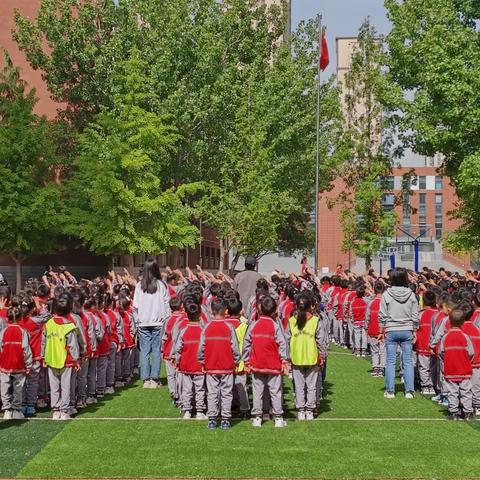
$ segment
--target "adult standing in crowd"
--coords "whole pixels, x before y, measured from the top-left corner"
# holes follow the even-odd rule
[[[414,372],[412,354],[412,346],[414,342],[419,321],[419,306],[416,296],[409,286],[407,270],[403,268],[395,268],[392,272],[390,278],[391,287],[386,290],[382,295],[379,314],[380,334],[379,339],[386,342],[387,360],[385,380],[386,388],[384,398],[395,398],[395,375],[397,351],[399,345],[402,353],[402,360],[404,375],[405,398],[410,399],[414,397]]]
[[[263,278],[255,269],[257,262],[255,257],[251,256],[247,256],[245,259],[245,270],[237,274],[234,279],[233,288],[238,291],[243,306],[246,308],[251,297],[255,295],[257,281],[261,278]]]
[[[167,287],[162,280],[158,264],[152,257],[145,261],[141,282],[136,285],[133,302],[134,316],[139,329],[140,357],[140,375],[144,388],[157,388],[161,385],[159,381],[161,358],[161,342],[165,322],[171,313],[169,302],[170,298]]]

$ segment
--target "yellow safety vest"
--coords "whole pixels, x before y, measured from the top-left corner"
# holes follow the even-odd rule
[[[242,352],[243,350],[243,345],[246,332],[248,328],[248,326],[246,322],[241,321],[241,322],[235,330],[239,346],[239,351]],[[242,361],[241,360],[237,368],[237,372],[243,372],[244,368],[244,362]]]
[[[291,334],[290,343],[290,355],[292,365],[299,366],[312,366],[317,364],[318,360],[318,350],[315,336],[319,321],[319,317],[313,316],[306,323],[302,331],[297,326],[297,319],[294,317],[290,317],[289,324]]]
[[[66,339],[67,335],[76,328],[73,323],[61,324],[57,324],[52,317],[45,325],[46,333],[46,339],[44,359],[45,363],[50,367],[60,369],[64,367],[67,356]]]

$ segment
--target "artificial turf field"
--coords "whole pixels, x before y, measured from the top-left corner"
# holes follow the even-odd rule
[[[296,422],[291,407],[291,393],[288,384],[284,393],[290,410],[287,415],[288,427],[275,430],[271,422],[265,423],[261,429],[254,429],[247,420],[234,422],[230,431],[206,430],[206,422],[180,420],[176,409],[171,406],[166,387],[155,390],[142,390],[139,383],[126,388],[83,411],[73,421],[55,422],[48,420],[49,414],[40,413],[35,420],[15,422],[0,421],[0,477],[35,478],[114,478],[160,477],[271,478],[453,478],[480,477],[480,422],[448,422],[443,409],[429,400],[418,395],[414,400],[405,400],[400,393],[395,400],[383,400],[383,379],[370,379],[368,360],[356,358],[342,350],[333,349],[328,361],[326,392],[319,419],[313,422]]]

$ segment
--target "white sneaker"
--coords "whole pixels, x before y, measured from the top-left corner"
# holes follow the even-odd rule
[[[258,416],[257,416],[253,418],[252,419],[252,426],[258,428],[262,426],[262,417]]]
[[[70,420],[71,418],[70,414],[65,412],[61,412],[60,416],[60,420]]]
[[[395,393],[386,391],[384,393],[384,398],[389,399],[394,399],[395,397]]]
[[[52,415],[52,419],[55,420],[60,420],[61,418],[61,413],[58,411],[54,411]]]
[[[276,417],[274,422],[274,426],[277,428],[279,428],[286,427],[287,423],[286,422],[283,418],[284,417]]]
[[[145,380],[143,383],[143,388],[145,389],[149,389],[152,387],[150,386],[151,380]]]
[[[414,394],[411,392],[406,392],[405,395],[405,399],[414,399]]]
[[[478,408],[476,409],[475,410],[475,414],[476,416],[480,416],[480,409]]]
[[[208,418],[206,414],[201,412],[199,413],[197,413],[195,419],[198,420],[207,420]]]
[[[20,420],[25,418],[24,414],[20,411],[16,410],[13,410],[11,415],[11,419],[16,420]]]
[[[6,420],[11,420],[12,418],[12,412],[13,414],[12,410],[6,410],[4,413],[3,419]]]
[[[305,411],[298,411],[297,416],[297,420],[301,421],[305,421],[306,419],[306,415]]]
[[[37,406],[37,408],[42,409],[47,407],[47,404],[45,400],[43,399],[38,399],[36,404]]]
[[[160,381],[152,380],[150,380],[150,388],[152,389],[156,389],[161,387],[162,385]]]
[[[115,393],[114,387],[112,386],[110,386],[105,389],[105,394],[110,395]]]
[[[97,403],[97,401],[95,397],[87,397],[86,401],[86,405],[91,405]]]
[[[184,411],[183,418],[184,419],[191,419],[192,417],[191,413],[190,411],[186,411],[185,413]]]
[[[117,388],[121,388],[125,386],[125,383],[121,381],[116,381],[114,387]]]
[[[305,417],[306,415],[306,420],[309,421],[310,421],[314,420],[314,416],[313,411],[307,411]]]

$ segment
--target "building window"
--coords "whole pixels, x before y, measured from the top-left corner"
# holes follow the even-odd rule
[[[441,190],[443,187],[443,181],[441,176],[435,176],[435,190]]]
[[[441,238],[442,234],[443,223],[442,204],[442,194],[435,194],[435,237],[437,240]]]
[[[426,176],[419,176],[419,183],[418,181],[419,189],[421,190],[425,190],[427,188],[426,185]]]
[[[426,194],[424,193],[420,193],[419,196],[419,221],[421,233],[425,233],[426,217]]]
[[[395,177],[393,176],[389,176],[384,180],[386,180],[385,185],[385,189],[389,191],[394,190]]]
[[[394,194],[385,194],[383,197],[382,205],[384,210],[387,211],[392,211],[394,208],[395,198]]]
[[[404,193],[403,198],[403,224],[406,225],[410,225],[410,197],[409,193]]]

